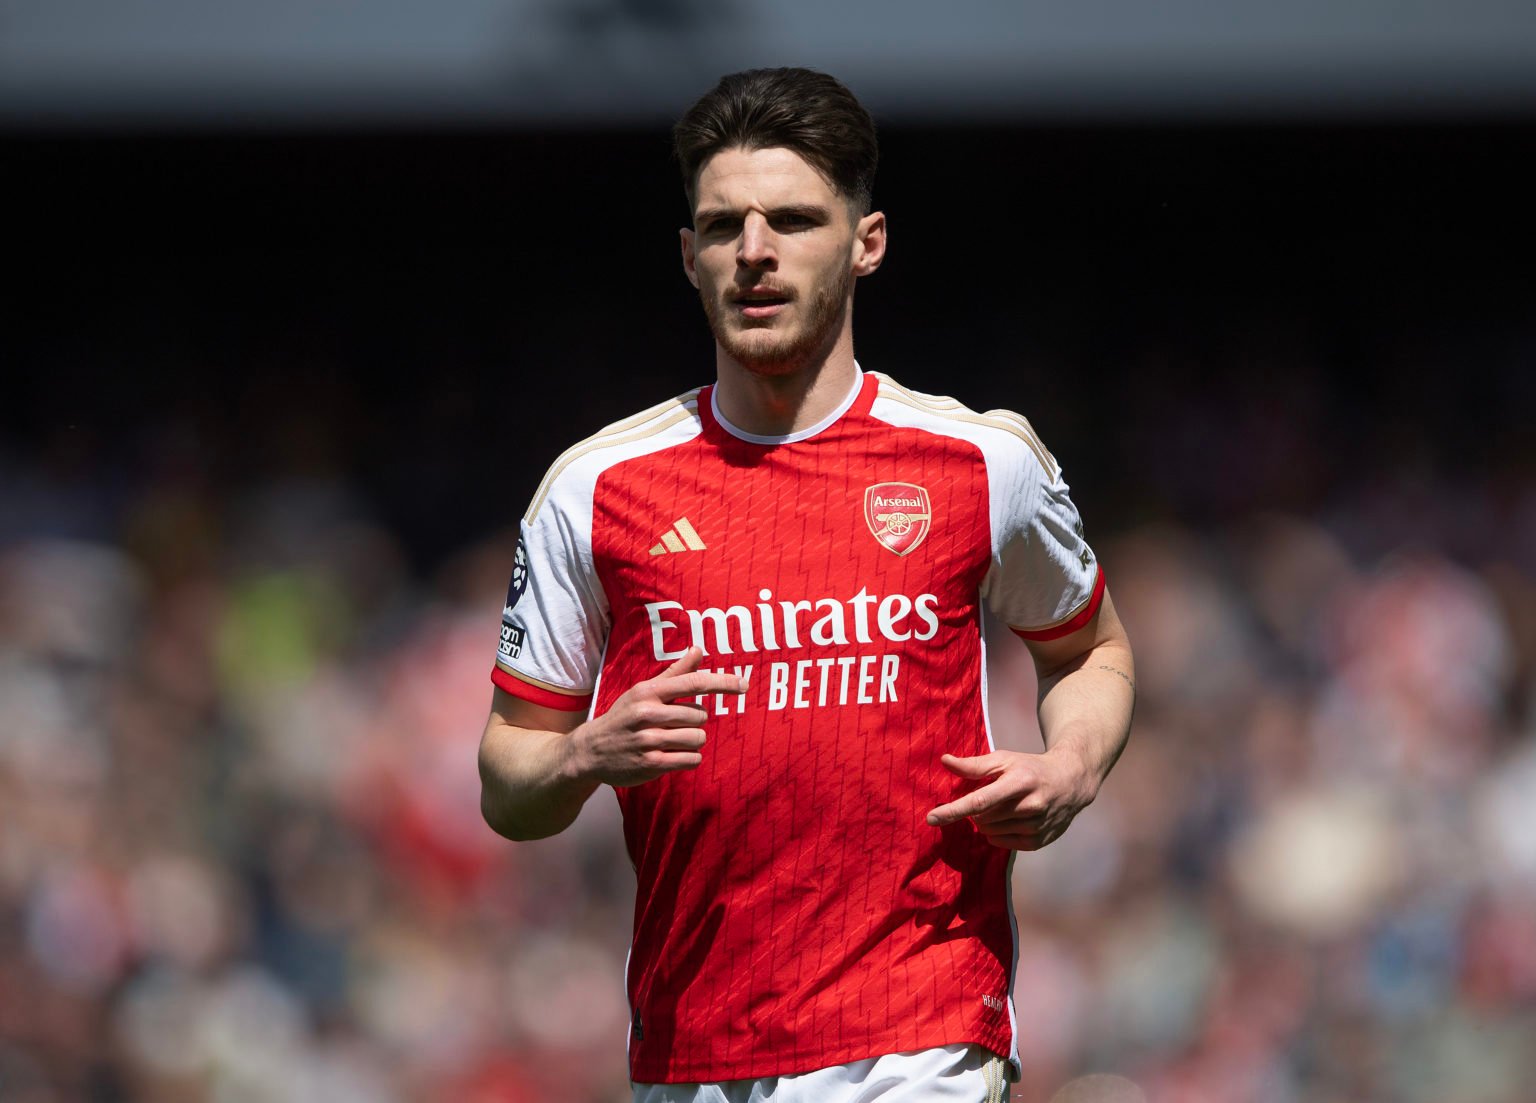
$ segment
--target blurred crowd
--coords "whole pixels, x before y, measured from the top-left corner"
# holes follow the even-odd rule
[[[299,475],[228,494],[183,471],[100,489],[16,464],[3,473],[6,517],[0,549],[0,1097],[8,1103],[84,1101],[363,1103],[615,1103],[626,1098],[624,972],[633,884],[612,797],[595,796],[570,832],[535,844],[509,844],[481,823],[475,760],[514,534],[491,534],[424,574],[342,478]],[[1053,847],[1015,862],[1021,946],[1015,994],[1025,1075],[1017,1103],[1141,1100],[1164,1103],[1527,1103],[1536,1071],[1536,490],[1510,500],[1482,556],[1448,553],[1447,530],[1465,519],[1426,510],[1414,516],[1415,539],[1363,550],[1351,531],[1403,515],[1391,487],[1361,486],[1318,517],[1248,512],[1197,528],[1166,522],[1092,533],[1137,652],[1140,697],[1131,745],[1098,800]],[[993,716],[1004,746],[1038,747],[1028,653],[1006,632],[992,632]]]

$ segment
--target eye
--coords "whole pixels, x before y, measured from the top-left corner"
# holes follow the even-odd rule
[[[777,217],[774,221],[776,228],[784,230],[792,230],[809,228],[815,226],[817,222],[808,215],[800,213],[788,213]]]

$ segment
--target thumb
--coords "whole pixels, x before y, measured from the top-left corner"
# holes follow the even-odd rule
[[[947,769],[958,776],[969,779],[981,779],[991,776],[996,770],[995,756],[990,753],[972,757],[963,757],[947,754],[941,756],[941,764]]]
[[[665,678],[689,673],[699,668],[703,653],[701,649],[695,646],[690,646],[682,655],[659,676]]]

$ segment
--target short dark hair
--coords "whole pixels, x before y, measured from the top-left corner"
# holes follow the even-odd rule
[[[729,147],[750,150],[783,147],[795,152],[827,179],[837,192],[867,214],[871,208],[874,177],[878,160],[878,147],[873,119],[846,86],[827,74],[804,68],[753,69],[725,76],[683,115],[673,128],[673,146],[690,204],[695,201],[698,175],[707,159]]]

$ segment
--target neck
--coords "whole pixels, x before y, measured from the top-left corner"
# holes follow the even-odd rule
[[[827,354],[802,367],[794,368],[781,374],[762,374],[743,366],[717,344],[717,384],[715,395],[721,413],[738,429],[760,436],[785,436],[812,427],[832,413],[851,391],[857,374],[850,331],[845,330]]]

